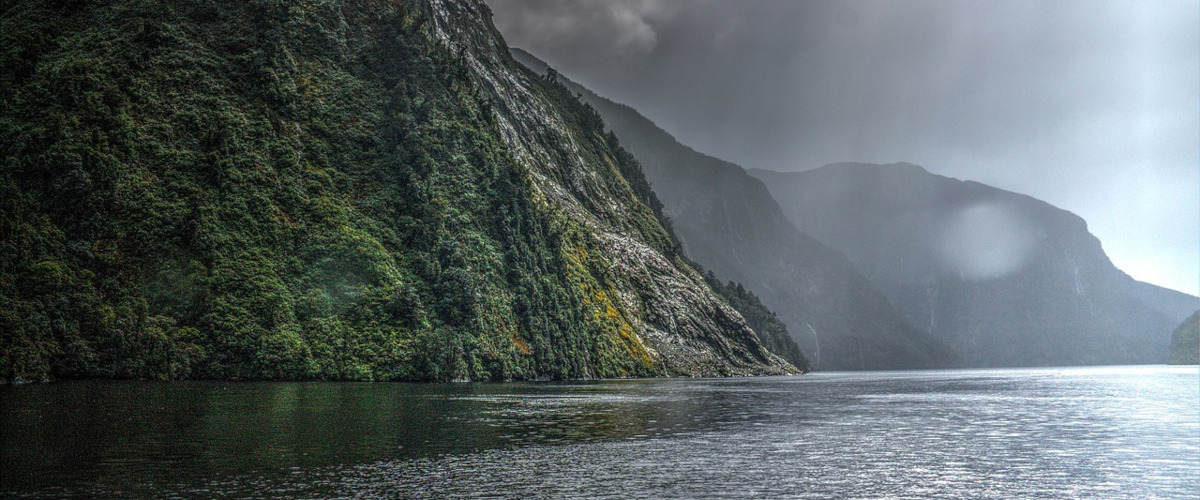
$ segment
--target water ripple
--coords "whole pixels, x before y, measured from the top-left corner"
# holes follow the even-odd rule
[[[359,415],[363,422],[388,421],[387,412],[403,412],[418,400],[421,419],[404,418],[359,442],[388,441],[404,433],[400,451],[328,456],[324,463],[293,465],[269,462],[252,468],[224,467],[222,472],[179,477],[152,475],[153,481],[96,482],[16,492],[36,496],[115,494],[194,497],[473,498],[1195,498],[1200,492],[1200,388],[1195,368],[1142,367],[1138,368],[857,373],[782,378],[496,385],[466,388],[459,386],[406,386],[394,405],[374,408],[383,414]],[[108,458],[134,470],[151,466],[135,454]],[[372,400],[389,397],[388,385],[374,385],[363,397]]]

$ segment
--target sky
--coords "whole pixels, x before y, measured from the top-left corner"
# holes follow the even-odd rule
[[[692,148],[748,167],[797,172],[843,161],[914,163],[940,175],[981,182],[1039,198],[1082,216],[1116,265],[1137,279],[1193,294],[1200,292],[1200,1],[1016,0],[838,0],[834,1],[700,0],[487,0],[509,45],[526,49],[566,75],[600,94],[633,107]]]

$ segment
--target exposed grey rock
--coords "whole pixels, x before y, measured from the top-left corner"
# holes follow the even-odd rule
[[[774,374],[795,372],[789,363],[766,351],[738,313],[713,294],[701,277],[681,260],[663,253],[647,241],[666,234],[649,235],[627,223],[631,210],[649,210],[632,197],[628,186],[610,186],[599,171],[610,167],[587,156],[579,144],[594,139],[577,136],[577,132],[564,124],[563,110],[557,108],[535,86],[540,76],[513,61],[499,33],[491,23],[489,9],[482,1],[429,0],[437,39],[464,58],[473,76],[495,104],[497,122],[511,155],[528,173],[547,207],[585,228],[589,259],[603,268],[607,284],[616,292],[610,297],[617,312],[631,324],[633,333],[663,368],[663,374],[696,376]]]
[[[781,317],[816,369],[826,370],[948,367],[957,361],[953,353],[930,335],[904,323],[879,291],[839,252],[798,231],[787,219],[764,185],[736,165],[697,152],[681,144],[636,111],[606,99],[561,76],[560,80],[598,110],[624,146],[639,159],[689,257],[725,279],[741,282]],[[516,48],[513,56],[536,72],[546,73],[547,64]]]

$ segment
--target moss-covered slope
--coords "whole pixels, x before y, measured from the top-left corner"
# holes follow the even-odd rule
[[[494,55],[503,45],[479,2],[310,1],[176,2],[118,0],[107,2],[8,2],[0,18],[0,233],[0,375],[11,380],[67,377],[361,379],[435,380],[778,373],[792,368],[762,348],[754,332],[677,256],[670,232],[661,225],[639,166],[606,135],[597,115],[557,85]]]

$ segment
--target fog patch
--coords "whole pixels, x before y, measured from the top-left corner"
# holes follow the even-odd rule
[[[951,272],[958,272],[963,279],[976,281],[1001,278],[1022,270],[1033,256],[1037,241],[1036,227],[1017,211],[1005,205],[984,203],[970,206],[959,210],[952,216],[938,240],[938,248],[944,267]]]

